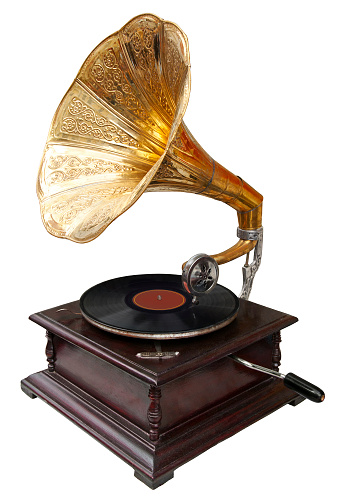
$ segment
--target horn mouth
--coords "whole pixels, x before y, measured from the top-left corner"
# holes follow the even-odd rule
[[[107,38],[97,46],[87,58],[74,81],[61,102],[54,116],[49,133],[37,180],[37,193],[40,203],[42,220],[47,230],[55,236],[82,243],[93,240],[103,232],[109,224],[128,209],[144,192],[159,168],[182,121],[190,96],[190,68],[188,42],[187,37],[177,25],[163,20],[151,14],[144,14],[131,20],[120,30]]]
[[[131,20],[121,29],[101,42],[89,55],[60,104],[53,118],[38,176],[37,189],[43,223],[48,231],[55,236],[81,243],[89,242],[97,237],[118,217],[134,204],[144,191],[184,191],[203,195],[226,203],[238,212],[239,228],[245,230],[259,229],[262,225],[262,196],[238,176],[233,174],[212,159],[195,140],[182,121],[190,95],[190,67],[188,41],[186,36],[178,26],[150,14],[144,14]],[[220,265],[247,253],[255,246],[256,241],[240,240],[234,247],[213,257]]]

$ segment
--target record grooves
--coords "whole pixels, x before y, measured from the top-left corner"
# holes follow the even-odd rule
[[[85,319],[95,326],[110,332],[131,337],[169,339],[196,336],[214,331],[228,324],[236,318],[239,306],[238,298],[229,290],[217,284],[213,290],[198,297],[198,304],[192,303],[192,296],[183,289],[180,276],[163,274],[129,276],[110,280],[96,285],[85,292],[80,299],[80,308]]]

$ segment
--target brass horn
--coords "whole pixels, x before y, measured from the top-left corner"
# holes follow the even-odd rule
[[[88,242],[100,235],[109,224],[126,210],[146,191],[180,191],[194,193],[220,200],[234,208],[238,214],[240,240],[231,248],[212,257],[221,265],[251,251],[261,237],[263,197],[244,181],[227,170],[209,156],[196,141],[182,121],[190,95],[190,63],[187,37],[178,26],[150,14],[134,17],[120,30],[100,43],[87,58],[59,106],[53,118],[38,176],[37,189],[43,223],[52,235],[81,243]]]

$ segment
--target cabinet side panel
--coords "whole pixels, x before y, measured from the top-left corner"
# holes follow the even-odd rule
[[[268,376],[259,372],[249,369],[237,363],[227,356],[226,357],[166,384],[162,388],[161,406],[162,412],[161,430],[167,430],[212,407],[234,397],[266,380]],[[236,355],[257,364],[272,368],[272,337],[270,336],[265,339],[237,352]]]
[[[101,402],[113,409],[118,413],[146,431],[150,430],[149,429],[147,414],[149,403],[148,393],[149,389],[149,385],[134,377],[111,364],[80,348],[54,335],[55,367],[56,372]]]

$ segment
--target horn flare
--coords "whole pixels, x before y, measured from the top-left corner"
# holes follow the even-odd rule
[[[244,230],[255,230],[262,226],[262,196],[239,177],[233,174],[212,159],[197,142],[182,121],[190,94],[190,63],[187,37],[178,26],[150,14],[145,14],[132,19],[122,29],[105,39],[89,55],[60,104],[53,118],[38,176],[37,189],[43,223],[48,231],[55,236],[82,243],[93,240],[102,233],[109,224],[131,206],[146,191],[181,191],[199,194],[223,201],[238,212],[239,227]],[[247,253],[255,246],[256,241],[240,240],[234,247],[213,256],[220,265]]]

